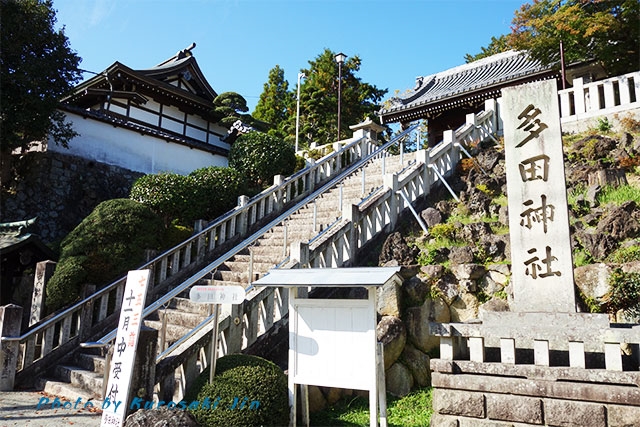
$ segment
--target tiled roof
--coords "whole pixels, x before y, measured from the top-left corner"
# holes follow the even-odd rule
[[[551,71],[549,66],[543,66],[540,62],[530,59],[526,53],[511,50],[459,66],[431,75],[417,78],[415,87],[403,94],[390,100],[390,106],[382,109],[380,113],[385,121],[393,121],[386,120],[385,116],[398,115],[405,111],[427,107],[432,104],[440,103],[472,93],[496,87],[505,87],[509,82]]]

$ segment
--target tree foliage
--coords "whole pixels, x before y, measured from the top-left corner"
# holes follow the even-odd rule
[[[502,35],[498,37],[491,37],[491,41],[487,47],[481,47],[481,52],[477,54],[473,55],[469,54],[465,54],[465,62],[468,63],[487,57],[509,50],[510,48],[508,41],[508,37],[506,35]]]
[[[640,27],[638,20],[640,13],[640,2],[636,0],[535,0],[531,3],[526,3],[515,11],[510,34],[492,38],[490,44],[477,55],[465,55],[466,62],[470,62],[508,49],[527,50],[534,59],[540,60],[544,64],[558,67],[560,58],[560,42],[562,41],[566,63],[595,60],[601,63],[609,75],[618,75],[637,70],[639,65],[640,45]]]
[[[283,139],[288,135],[283,127],[290,115],[295,113],[295,98],[292,92],[288,92],[288,83],[284,77],[284,70],[277,65],[269,71],[268,81],[264,84],[263,91],[260,97],[253,113],[254,118],[270,124],[270,128],[267,133]]]
[[[229,155],[229,166],[236,169],[246,177],[250,186],[261,188],[270,185],[274,175],[290,175],[295,168],[296,160],[293,146],[289,143],[274,136],[254,131],[241,135],[231,147]]]
[[[258,129],[264,129],[264,124],[257,120],[250,114],[246,113],[249,111],[246,100],[243,96],[235,92],[225,92],[218,95],[213,102],[213,113],[216,120],[224,127],[229,128],[237,121],[239,120],[246,125],[254,127]]]
[[[1,11],[0,18],[0,107],[0,138],[2,142],[2,152],[6,153],[18,148],[25,150],[35,141],[45,140],[49,135],[55,143],[65,146],[69,140],[76,135],[69,123],[65,123],[63,114],[56,110],[60,98],[69,93],[81,76],[78,67],[81,60],[70,48],[64,29],[56,30],[53,25],[57,22],[51,0],[0,0]]]
[[[637,70],[640,45],[640,26],[637,21],[640,14],[640,3],[636,0],[534,0],[533,4],[524,4],[515,14],[512,24],[512,32],[509,36],[509,43],[515,49],[528,50],[532,56],[547,64],[552,64],[559,59],[559,42],[563,42],[566,63],[595,59],[600,61],[610,75],[616,75],[631,71]]]
[[[309,67],[300,71],[306,75],[300,86],[300,146],[308,146],[314,142],[321,145],[337,141],[337,120],[339,67],[335,60],[335,53],[326,48],[321,54],[309,62]],[[368,117],[377,121],[376,112],[383,97],[387,91],[365,82],[356,75],[361,65],[361,59],[357,56],[347,57],[342,67],[341,100],[341,139],[347,136],[348,126],[359,123]],[[257,117],[270,122],[277,131],[273,133],[292,143],[295,139],[297,86],[287,92],[283,72],[277,67],[270,71],[268,82],[261,97],[261,101],[256,108]],[[276,99],[270,94],[277,94]]]

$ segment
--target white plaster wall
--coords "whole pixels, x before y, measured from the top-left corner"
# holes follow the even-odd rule
[[[72,123],[76,132],[81,135],[69,142],[69,150],[53,143],[48,144],[48,150],[78,156],[99,162],[119,166],[134,171],[148,174],[168,171],[183,174],[187,174],[198,168],[213,166],[228,166],[228,161],[226,157],[191,148],[139,133],[94,120],[85,118],[76,114],[65,112],[68,122]],[[216,141],[216,145],[229,148],[228,144]]]

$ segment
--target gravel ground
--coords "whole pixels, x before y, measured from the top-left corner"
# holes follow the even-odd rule
[[[96,408],[84,407],[86,401],[81,401],[76,405],[75,401],[69,401],[63,398],[58,398],[58,402],[66,403],[67,409],[61,407],[51,408],[56,405],[56,397],[40,391],[9,391],[0,393],[0,427],[19,426],[37,427],[42,426],[49,427],[60,426],[93,427],[100,426],[101,416],[100,404],[96,403]]]

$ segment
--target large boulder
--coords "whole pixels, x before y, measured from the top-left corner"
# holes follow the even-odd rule
[[[410,344],[407,344],[401,356],[401,361],[410,371],[414,379],[415,384],[420,387],[423,387],[431,385],[430,357]]]
[[[382,343],[384,348],[384,361],[385,369],[388,369],[399,357],[404,349],[407,337],[407,334],[405,326],[400,318],[392,316],[384,316],[378,324],[376,330],[377,341]]]
[[[138,410],[126,418],[124,425],[124,427],[146,427],[150,426],[157,427],[173,427],[177,426],[192,427],[199,427],[198,423],[190,412],[184,410],[170,409],[164,406],[151,410]]]
[[[628,201],[613,209],[600,221],[596,229],[597,233],[606,234],[619,242],[631,238],[640,236],[640,225],[634,215],[637,215],[638,205],[633,201]]]
[[[399,317],[401,308],[401,286],[394,281],[386,283],[381,287],[377,288],[377,311],[380,316],[394,316]]]
[[[416,264],[416,258],[419,252],[418,247],[409,247],[405,240],[399,232],[394,232],[388,236],[383,245],[381,251],[379,258],[379,265],[382,265],[392,260],[396,260],[401,265],[411,265]]]
[[[471,293],[462,293],[450,304],[451,322],[466,322],[478,318],[480,303],[476,295]]]
[[[447,323],[451,320],[449,308],[442,298],[438,297],[432,299],[427,299],[422,306],[408,308],[405,313],[404,321],[407,331],[407,340],[417,348],[426,353],[434,349],[439,347],[439,337],[433,336],[429,334],[429,322]]]
[[[600,302],[609,289],[608,280],[612,270],[612,268],[602,262],[597,264],[592,264],[575,268],[574,271],[574,282],[578,288],[585,297]]]
[[[443,219],[442,215],[440,211],[431,207],[429,207],[422,211],[420,215],[424,221],[427,227],[429,228],[435,225],[442,223]]]
[[[413,376],[408,368],[400,362],[395,362],[386,372],[386,388],[389,393],[395,396],[400,397],[409,394],[414,384]]]

